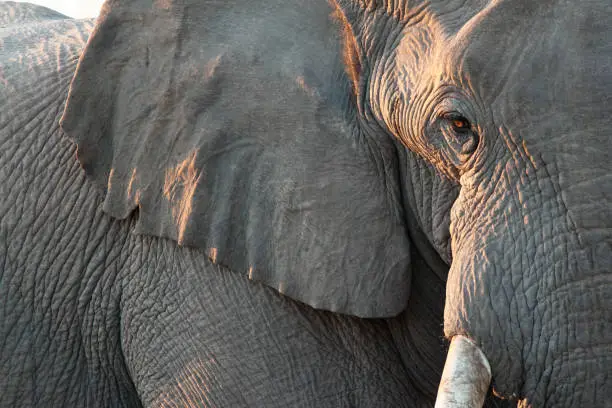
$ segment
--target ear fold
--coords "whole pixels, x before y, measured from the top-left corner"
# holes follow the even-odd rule
[[[368,0],[357,1],[353,0],[329,0],[330,4],[334,9],[333,18],[338,22],[341,35],[342,53],[345,71],[352,84],[352,87],[358,111],[362,115],[364,115],[364,99],[366,96],[366,89],[367,77],[365,74],[368,70],[367,60],[364,57],[364,51],[361,43],[357,39],[359,28],[359,24],[363,19],[359,16],[366,11],[372,11],[374,6],[372,1]]]
[[[359,45],[356,40],[352,25],[350,24],[344,11],[341,9],[339,4],[332,2],[335,7],[334,18],[339,22],[342,40],[343,56],[346,72],[352,83],[353,90],[356,96],[359,96],[361,89],[361,81],[363,68],[362,53]]]
[[[283,0],[232,0],[224,2],[195,0],[123,1],[107,2],[75,75],[61,126],[78,143],[78,157],[87,175],[105,190],[104,211],[117,218],[126,218],[135,208],[139,209],[137,232],[167,238],[207,251],[212,260],[314,307],[366,317],[383,317],[397,315],[406,305],[409,293],[409,247],[401,205],[395,146],[387,136],[366,134],[359,130],[347,76],[343,72],[339,32],[330,18],[331,8],[324,1],[316,4]]]

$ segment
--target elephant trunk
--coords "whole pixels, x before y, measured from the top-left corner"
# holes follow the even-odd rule
[[[452,339],[439,386],[435,407],[439,408],[470,407],[482,407],[484,403],[491,380],[491,371],[489,363],[482,351],[469,339],[458,334]]]

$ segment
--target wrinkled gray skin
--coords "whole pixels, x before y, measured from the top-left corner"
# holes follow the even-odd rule
[[[272,1],[182,2],[183,7],[168,0],[151,3],[134,1],[108,2],[85,52],[94,21],[75,21],[35,6],[0,2],[0,406],[330,406],[432,407],[445,356],[446,338],[462,333],[479,345],[491,364],[495,393],[535,407],[610,406],[612,385],[612,149],[610,103],[612,52],[612,7],[608,1],[446,1],[310,2]],[[489,405],[514,404],[490,400]]]

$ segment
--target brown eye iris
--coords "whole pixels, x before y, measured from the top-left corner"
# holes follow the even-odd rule
[[[454,130],[461,133],[465,132],[469,130],[471,126],[467,119],[463,118],[464,117],[461,117],[457,118],[453,118],[451,122],[452,126]]]

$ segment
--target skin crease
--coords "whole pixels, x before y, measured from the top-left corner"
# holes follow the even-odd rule
[[[399,190],[411,244],[412,291],[406,311],[393,319],[361,319],[314,309],[244,277],[210,261],[210,252],[177,246],[172,240],[134,233],[145,212],[112,218],[102,210],[103,194],[78,165],[76,147],[57,125],[77,62],[93,23],[57,22],[50,27],[21,25],[3,33],[0,79],[13,103],[0,103],[0,215],[1,303],[0,406],[432,406],[445,352],[442,335],[465,334],[480,346],[491,364],[496,392],[506,397],[523,398],[522,406],[606,406],[611,374],[610,283],[610,151],[608,99],[610,45],[606,40],[608,5],[592,1],[578,5],[561,1],[535,5],[524,2],[337,2],[333,3],[344,16],[344,29],[353,68],[354,122],[374,149],[385,143],[376,138],[396,139],[397,157],[393,170],[403,182]],[[447,111],[458,112],[472,125],[475,136],[455,137]],[[479,141],[475,151],[463,147],[475,138]]]

